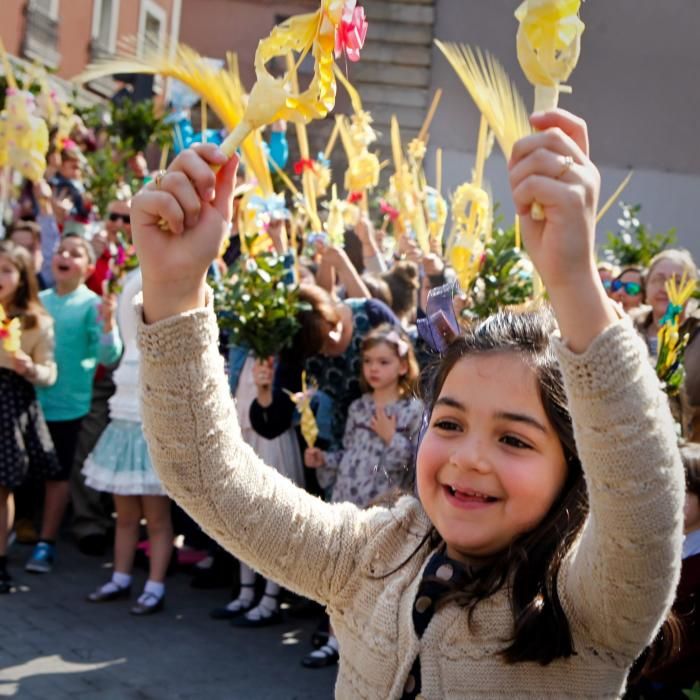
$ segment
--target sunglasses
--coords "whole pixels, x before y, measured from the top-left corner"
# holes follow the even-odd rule
[[[130,214],[109,213],[108,216],[109,221],[114,222],[121,220],[125,224],[130,224]]]
[[[642,290],[640,283],[630,282],[623,282],[620,280],[613,280],[609,288],[614,292],[622,290],[629,296],[634,296],[640,294]]]

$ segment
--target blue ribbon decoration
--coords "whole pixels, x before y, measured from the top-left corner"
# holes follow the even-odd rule
[[[252,196],[248,202],[248,207],[261,215],[267,214],[272,221],[283,220],[287,220],[291,218],[291,213],[286,205],[285,199],[283,194],[273,194],[266,198],[258,195]]]

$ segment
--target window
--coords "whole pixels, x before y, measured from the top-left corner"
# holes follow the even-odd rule
[[[139,55],[143,55],[147,51],[151,51],[163,48],[165,42],[166,30],[166,10],[152,0],[141,0],[138,36],[138,51]]]
[[[57,20],[58,18],[59,0],[30,0],[28,10],[40,13],[53,20]]]
[[[93,53],[102,53],[113,54],[116,49],[117,30],[119,10],[119,0],[93,0],[93,8],[92,29],[91,33],[94,49]]]
[[[58,51],[58,22],[59,0],[29,0],[26,11],[26,17],[22,47],[22,51],[25,57],[33,61],[38,61],[50,68],[58,68],[60,61],[60,55]]]

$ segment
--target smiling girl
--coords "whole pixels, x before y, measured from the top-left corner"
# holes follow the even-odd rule
[[[433,384],[428,427],[417,455],[418,497],[404,496],[392,508],[321,503],[263,464],[241,439],[217,347],[218,332],[204,275],[228,230],[236,165],[211,146],[180,154],[158,185],[149,185],[133,203],[134,232],[145,281],[142,329],[144,425],[155,466],[170,493],[216,540],[268,577],[327,606],[342,651],[336,693],[339,698],[411,698],[618,697],[624,689],[629,666],[654,636],[670,607],[679,572],[682,528],[683,474],[668,406],[629,318],[620,318],[606,295],[595,266],[593,238],[600,176],[589,158],[586,123],[564,111],[532,115],[534,134],[516,143],[509,165],[510,182],[525,244],[547,288],[560,333],[557,338],[546,315],[499,315],[478,326],[448,351]],[[533,201],[542,203],[546,219],[538,223],[528,216]],[[158,227],[162,216],[175,236]],[[209,165],[222,166],[216,181]]]

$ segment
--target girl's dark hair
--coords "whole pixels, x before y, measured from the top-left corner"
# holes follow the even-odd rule
[[[430,413],[450,372],[459,360],[467,356],[507,352],[516,353],[534,372],[544,410],[562,445],[567,465],[567,477],[561,492],[546,515],[536,527],[517,538],[505,553],[495,558],[494,562],[478,571],[467,589],[454,590],[443,602],[456,601],[469,609],[470,621],[476,605],[505,586],[509,589],[514,620],[514,633],[510,644],[502,653],[508,663],[532,661],[545,665],[559,658],[567,658],[575,653],[569,623],[558,595],[557,582],[562,561],[582,529],[588,512],[588,498],[582,468],[578,455],[561,372],[551,344],[555,323],[551,312],[544,308],[527,312],[502,311],[472,326],[449,347],[433,376],[424,401]]]
[[[390,271],[383,274],[382,278],[388,285],[392,298],[391,308],[399,318],[409,315],[414,311],[417,305],[417,291],[420,287],[418,268],[416,264],[410,261],[398,261]]]
[[[391,291],[386,281],[380,277],[368,272],[362,274],[362,280],[373,298],[381,301],[391,308],[393,301]]]
[[[8,316],[20,318],[22,330],[28,330],[37,326],[40,316],[47,314],[38,297],[38,285],[32,257],[24,248],[8,240],[1,240],[0,245],[0,255],[7,257],[19,272],[19,282],[10,308],[6,309]]]
[[[318,285],[304,285],[299,286],[299,301],[305,304],[306,308],[296,314],[300,327],[295,336],[290,347],[284,350],[282,354],[294,362],[308,358],[319,353],[328,334],[337,324],[341,319],[336,304],[330,294]]]
[[[368,332],[361,342],[361,350],[362,356],[367,351],[381,344],[385,344],[391,347],[400,359],[406,360],[407,371],[399,380],[399,390],[401,397],[410,397],[414,392],[419,372],[418,364],[410,340],[397,328],[389,324],[381,324]],[[364,371],[360,374],[360,386],[363,394],[372,390],[365,380]],[[404,356],[400,354],[399,342],[404,343]]]

